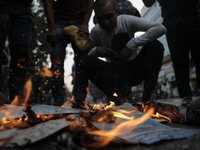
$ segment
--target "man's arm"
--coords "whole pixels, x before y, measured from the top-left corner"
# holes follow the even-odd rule
[[[6,35],[7,29],[10,29],[10,18],[7,12],[7,9],[5,0],[0,0],[0,27],[2,31],[3,36],[5,37]]]
[[[88,28],[88,23],[90,19],[93,7],[94,0],[88,0],[87,2],[87,6],[85,11],[85,15],[84,16],[82,25],[80,26],[80,30],[86,33],[89,33]]]
[[[138,31],[142,31],[146,32],[142,35],[136,38],[132,38],[126,45],[126,46],[121,52],[122,56],[123,54],[124,59],[128,59],[130,57],[131,53],[131,51],[135,51],[138,47],[139,46],[143,46],[148,43],[154,40],[155,40],[167,32],[166,28],[161,24],[159,23],[152,22],[147,20],[132,16],[128,15],[130,16],[122,17],[121,16],[121,21],[126,22],[128,28],[130,33],[132,32],[134,33]]]
[[[46,35],[47,39],[48,42],[51,43],[57,43],[58,39],[58,35],[56,29],[55,23],[54,21],[53,6],[53,0],[44,0],[44,7],[47,20],[48,24],[48,29],[49,29]]]
[[[150,7],[154,4],[156,0],[142,0],[144,4],[146,7]]]

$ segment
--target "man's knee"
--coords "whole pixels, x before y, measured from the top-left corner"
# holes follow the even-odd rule
[[[98,58],[96,57],[91,56],[87,56],[85,63],[84,67],[85,66],[86,67],[90,67],[95,65],[98,60]]]
[[[163,53],[164,52],[164,48],[163,44],[159,41],[157,40],[153,40],[155,41],[149,42],[149,47],[150,47],[155,51],[159,53]]]

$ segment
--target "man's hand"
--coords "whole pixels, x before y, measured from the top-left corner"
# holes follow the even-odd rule
[[[124,9],[128,9],[131,13],[131,14],[135,14],[137,10],[134,6],[131,5],[126,8]]]
[[[58,34],[56,30],[57,29],[51,29],[47,32],[46,37],[48,42],[54,44],[56,44],[58,41]]]
[[[126,47],[121,51],[121,55],[122,59],[126,60],[127,59],[131,56],[132,52],[132,50]]]
[[[80,32],[81,31],[87,34],[88,35],[89,35],[88,24],[83,24],[85,23],[81,24],[80,28]]]
[[[96,55],[99,57],[116,57],[118,54],[114,51],[107,47],[110,47],[108,46],[103,46],[96,48]]]
[[[9,29],[10,31],[11,21],[10,23],[10,18],[8,14],[0,14],[0,25],[2,29],[2,33],[5,38],[6,35],[6,33]]]

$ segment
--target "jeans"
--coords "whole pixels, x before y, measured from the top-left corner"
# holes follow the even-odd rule
[[[189,11],[187,16],[180,15],[168,19],[163,23],[167,29],[168,31],[166,35],[167,36],[167,40],[173,63],[174,71],[175,71],[176,81],[180,98],[182,98],[186,96],[192,96],[192,94],[191,89],[189,84],[190,80],[189,63],[189,52],[190,52],[196,66],[196,73],[198,81],[198,88],[200,88],[200,60],[199,62],[200,54],[200,26],[199,17],[197,12],[192,12],[190,15]]]
[[[125,95],[129,95],[130,93],[131,86],[135,86],[139,84],[143,81],[144,81],[144,87],[145,91],[152,91],[155,89],[157,81],[159,71],[162,63],[164,48],[162,44],[156,40],[154,41],[149,43],[145,45],[137,56],[137,57],[130,61],[125,61],[119,58],[116,58],[115,62],[109,63],[105,62],[93,56],[88,56],[86,62],[85,69],[87,74],[89,78],[99,89],[103,91],[105,95],[109,98],[112,98],[114,92],[115,93],[116,92],[119,97],[123,97]]]
[[[52,45],[53,51],[52,50],[51,60],[52,64],[51,68],[53,72],[52,83],[52,94],[54,98],[54,102],[64,102],[65,93],[64,76],[64,61],[66,53],[66,50],[67,44],[71,43],[74,51],[75,56],[74,58],[76,70],[75,75],[74,92],[74,96],[75,100],[78,99],[84,101],[87,93],[86,90],[87,84],[88,86],[88,81],[87,76],[86,76],[82,66],[84,65],[85,61],[88,51],[82,51],[77,48],[71,41],[69,37],[66,32],[62,29],[70,25],[74,25],[80,27],[81,23],[73,21],[57,21],[56,24],[56,29],[58,33],[58,42],[56,45]]]
[[[30,43],[32,36],[33,19],[33,15],[29,13],[25,12],[9,7],[8,8],[8,12],[11,22],[11,29],[7,32],[9,43],[9,47],[11,56],[10,69],[10,79],[9,86],[10,100],[13,100],[16,95],[21,91],[23,90],[26,79],[27,73],[28,61],[29,57],[28,52],[30,48]],[[5,45],[5,43],[6,37],[3,37],[2,32],[0,29],[0,60],[2,60],[2,52]],[[2,73],[2,72],[1,68],[0,71],[0,77]],[[0,69],[2,65],[2,62],[0,62]],[[0,89],[2,89],[2,85],[0,85]],[[2,83],[2,77],[1,79],[0,83]]]

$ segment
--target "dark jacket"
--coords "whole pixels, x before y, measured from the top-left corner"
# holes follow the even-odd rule
[[[7,8],[8,6],[22,11],[29,12],[31,13],[31,4],[33,0],[0,0],[0,12],[1,14],[6,13],[7,13]]]

